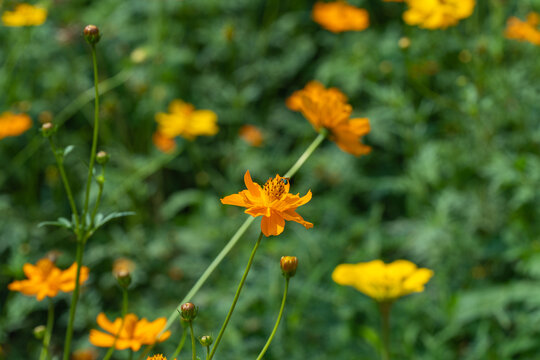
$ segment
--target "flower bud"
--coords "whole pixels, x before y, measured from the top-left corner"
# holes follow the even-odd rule
[[[43,339],[46,331],[46,327],[43,325],[39,325],[34,328],[33,333],[36,339],[41,340]]]
[[[283,275],[288,278],[292,277],[295,275],[298,264],[298,261],[297,257],[293,256],[283,256],[280,261],[280,265],[282,270]]]
[[[105,177],[102,175],[100,175],[96,177],[96,182],[102,187],[105,182]]]
[[[208,335],[203,335],[205,336],[201,336],[199,340],[202,346],[208,347],[209,346],[213,343],[213,337]]]
[[[47,122],[43,124],[41,128],[41,131],[44,137],[50,137],[54,132],[54,127],[52,123],[51,122]]]
[[[189,322],[195,319],[196,317],[198,312],[198,308],[192,303],[189,302],[184,304],[180,307],[181,312],[181,316],[184,321],[188,321]]]
[[[109,154],[104,151],[99,151],[96,155],[96,160],[98,164],[104,165],[108,162],[110,158]]]
[[[123,269],[114,273],[115,276],[120,287],[127,289],[131,283],[132,280],[130,272],[124,269]]]
[[[94,25],[87,25],[84,29],[84,35],[85,39],[90,45],[94,45],[98,43],[101,37],[98,27]]]

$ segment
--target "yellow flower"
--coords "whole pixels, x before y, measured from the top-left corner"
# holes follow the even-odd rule
[[[308,229],[314,226],[313,224],[304,220],[296,211],[297,208],[305,204],[311,200],[312,194],[310,190],[305,196],[300,197],[299,194],[293,195],[289,193],[289,189],[290,185],[288,179],[283,178],[278,175],[274,178],[269,178],[263,187],[252,181],[249,171],[245,172],[244,181],[247,189],[235,194],[227,196],[221,200],[222,203],[237,206],[246,207],[245,213],[254,217],[263,216],[261,223],[261,230],[265,236],[279,235],[283,232],[285,224],[285,220],[298,222]]]
[[[192,140],[198,136],[204,135],[207,136],[215,135],[218,131],[217,120],[217,116],[212,110],[195,110],[194,106],[181,100],[173,100],[169,105],[169,113],[160,113],[156,114],[155,118],[158,123],[158,132],[166,138],[172,139],[177,136],[181,136],[187,139]]]
[[[41,25],[45,22],[47,15],[47,10],[43,8],[33,6],[25,3],[21,3],[16,6],[14,11],[4,11],[2,15],[2,23],[6,26],[16,27],[27,26],[37,26]]]
[[[420,27],[428,29],[441,29],[456,25],[459,21],[472,15],[475,5],[475,0],[406,0],[409,9],[403,14],[403,18],[406,23],[410,25],[417,25]]]
[[[32,125],[31,119],[28,115],[24,114],[14,114],[8,111],[0,114],[0,139],[11,136],[17,136],[23,133],[29,129]]]
[[[361,31],[365,29],[369,26],[369,13],[364,9],[360,9],[348,4],[344,1],[338,1],[329,3],[319,2],[315,3],[312,12],[312,16],[313,20],[326,29],[332,32],[337,33],[348,31]]]
[[[170,331],[164,332],[157,340],[157,335],[163,330],[166,324],[166,318],[162,317],[150,322],[143,317],[140,321],[134,313],[126,314],[122,325],[122,318],[116,318],[113,323],[109,321],[104,313],[100,313],[97,318],[97,324],[107,332],[104,332],[93,329],[90,332],[89,341],[94,345],[100,347],[112,347],[115,341],[115,336],[118,334],[115,345],[116,349],[121,350],[130,348],[134,351],[138,351],[142,345],[149,345],[155,343],[156,341],[161,342],[166,340],[170,335]]]
[[[23,270],[28,279],[27,280],[15,281],[8,285],[9,290],[22,292],[23,294],[31,296],[35,295],[38,301],[42,300],[46,297],[53,297],[57,295],[59,291],[68,292],[73,291],[75,287],[76,270],[77,264],[72,264],[67,270],[63,271],[56,267],[51,260],[45,258],[38,261],[35,266],[28,263],[23,266]],[[87,280],[89,272],[88,267],[82,266],[79,280],[81,285]]]
[[[512,17],[508,19],[507,23],[507,27],[505,31],[505,37],[510,39],[514,39],[523,41],[527,41],[531,43],[536,45],[540,45],[540,32],[537,28],[540,22],[540,16],[538,13],[532,12],[528,14],[526,21],[522,21],[516,17]]]
[[[157,355],[147,357],[147,360],[166,360],[168,359],[161,354],[157,354]]]
[[[323,85],[316,81],[312,81],[306,85],[304,89],[295,92],[288,98],[286,103],[289,108],[294,111],[300,111],[304,116],[313,126],[318,131],[322,128],[328,129],[331,134],[330,138],[344,151],[357,156],[369,153],[371,148],[361,143],[360,138],[370,132],[369,120],[366,118],[358,118],[350,119],[352,108],[347,102],[347,98],[341,91],[336,88],[325,89]]]
[[[399,260],[386,264],[380,260],[375,260],[366,263],[350,264],[342,264],[337,266],[332,274],[332,279],[337,283],[341,285],[353,286],[358,290],[379,302],[390,302],[398,298],[414,292],[423,292],[424,286],[434,274],[432,270],[425,268],[419,268],[412,262],[405,260]]]

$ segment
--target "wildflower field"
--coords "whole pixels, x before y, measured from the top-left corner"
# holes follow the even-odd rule
[[[540,0],[384,0],[312,1],[204,0],[0,1],[0,359],[79,360],[139,359],[143,360],[382,359],[540,359]]]

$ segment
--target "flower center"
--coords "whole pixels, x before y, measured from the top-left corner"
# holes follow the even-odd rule
[[[286,182],[283,178],[279,178],[275,177],[277,178],[272,178],[268,179],[263,188],[264,191],[270,200],[271,201],[273,201],[281,198],[285,192],[286,188],[285,187]]]

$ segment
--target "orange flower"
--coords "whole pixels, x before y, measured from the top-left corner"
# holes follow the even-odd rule
[[[316,81],[312,81],[302,90],[297,91],[287,99],[286,105],[293,111],[300,111],[318,132],[322,128],[328,129],[331,133],[331,139],[344,151],[357,156],[369,153],[371,148],[361,143],[360,138],[370,132],[369,120],[366,118],[359,118],[349,119],[353,109],[347,102],[346,96],[336,88],[325,89],[323,85]]]
[[[130,348],[134,351],[138,351],[142,345],[149,345],[155,343],[157,336],[163,329],[166,324],[166,318],[162,317],[150,322],[143,318],[139,321],[137,316],[131,313],[126,315],[122,324],[122,318],[116,318],[113,323],[109,321],[104,313],[100,313],[97,317],[97,324],[107,332],[104,332],[93,329],[90,332],[89,340],[94,345],[100,347],[112,347],[114,343],[116,349],[121,350]],[[157,340],[159,342],[165,341],[170,335],[170,331],[165,331]],[[115,342],[115,338],[118,333],[118,337]]]
[[[161,354],[157,354],[157,355],[147,357],[147,360],[166,360],[168,359]]]
[[[56,267],[51,260],[45,258],[38,261],[36,266],[28,263],[23,266],[23,271],[28,278],[27,280],[15,281],[8,285],[9,290],[22,292],[23,294],[31,296],[36,295],[38,301],[42,300],[46,297],[53,297],[57,295],[59,291],[68,292],[73,291],[75,287],[76,270],[77,264],[72,264],[67,270],[63,271]],[[89,269],[82,265],[80,277],[80,285],[88,279]]]
[[[155,146],[161,151],[165,153],[172,153],[176,148],[176,144],[175,140],[164,135],[158,131],[156,131],[152,136],[152,140]]]
[[[505,37],[510,39],[514,39],[523,41],[527,41],[531,43],[536,45],[540,45],[540,32],[537,28],[540,22],[540,14],[533,12],[528,14],[526,21],[522,21],[516,17],[512,17],[508,19],[507,23],[507,27],[505,31]]]
[[[261,223],[261,230],[265,236],[278,235],[283,232],[285,224],[285,220],[298,222],[308,229],[314,226],[313,224],[305,221],[296,211],[298,207],[305,204],[311,200],[312,195],[311,191],[301,198],[298,194],[294,195],[289,193],[290,184],[287,178],[283,178],[278,175],[274,178],[270,178],[263,187],[252,181],[249,171],[245,172],[244,181],[247,189],[235,194],[227,196],[220,201],[224,204],[239,206],[247,208],[246,213],[254,217],[263,216]]]
[[[31,119],[28,115],[24,114],[14,114],[8,111],[1,114],[0,117],[0,139],[11,136],[17,136],[23,133],[29,129],[32,125]]]
[[[42,8],[33,6],[29,4],[21,3],[16,6],[14,11],[4,11],[1,18],[4,25],[13,27],[30,26],[38,26],[44,23],[46,19],[47,15],[47,10]]]
[[[201,135],[209,136],[214,135],[218,132],[217,120],[217,116],[212,110],[195,110],[193,105],[177,99],[172,101],[169,105],[169,113],[160,113],[156,114],[155,119],[158,123],[158,132],[167,138],[172,139],[177,136],[181,136],[189,140],[192,140]]]
[[[360,9],[348,4],[344,1],[336,1],[327,3],[319,2],[315,3],[312,12],[313,20],[326,29],[332,32],[337,33],[348,31],[361,31],[365,29],[369,26],[369,13],[364,9]]]
[[[86,349],[78,350],[73,353],[71,357],[71,360],[95,360],[98,358],[98,354],[95,349],[91,348],[92,349]]]
[[[252,146],[257,147],[261,146],[263,142],[263,136],[261,132],[256,126],[250,125],[245,125],[240,128],[239,133],[240,137]]]

